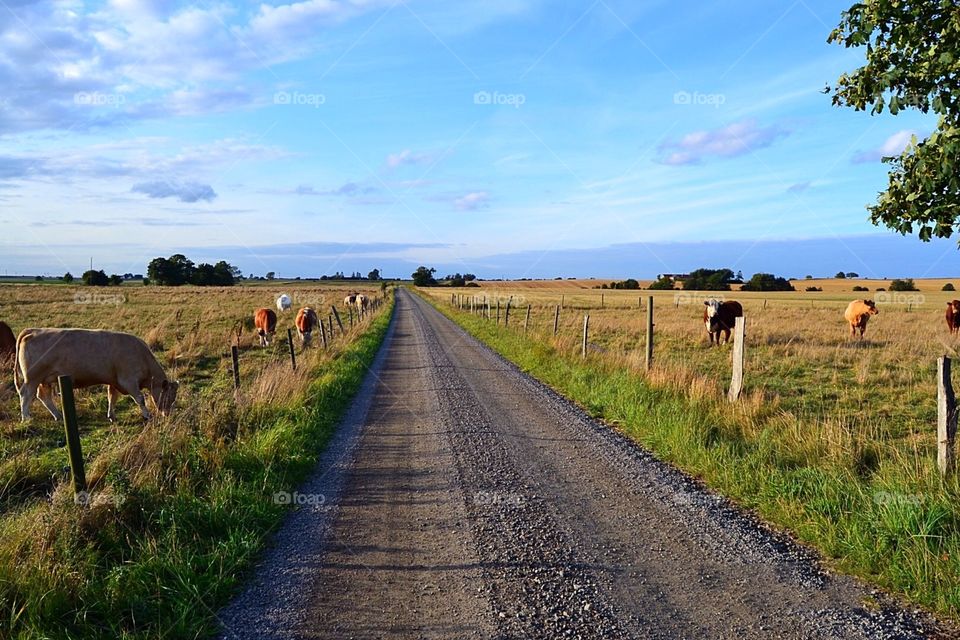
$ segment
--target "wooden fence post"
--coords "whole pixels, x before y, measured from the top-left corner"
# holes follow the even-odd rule
[[[604,307],[604,295],[602,292],[600,298],[601,304],[600,306],[602,310]]]
[[[653,296],[648,296],[647,307],[647,328],[645,365],[648,371],[652,366],[653,357],[654,323],[654,313]]]
[[[946,477],[955,471],[955,451],[954,447],[957,424],[956,402],[951,380],[951,358],[942,355],[938,360],[937,387],[937,401],[938,415],[937,432],[938,454],[938,467],[942,477]]]
[[[745,340],[745,320],[743,316],[735,318],[734,335],[734,341],[732,355],[732,371],[731,384],[728,394],[728,400],[735,403],[741,395],[743,384]]]
[[[332,315],[328,314],[329,335],[332,342],[334,335],[333,320]]]
[[[529,303],[527,308],[524,325],[524,333],[527,333],[529,322],[531,311],[531,307]]]
[[[75,405],[72,378],[68,375],[60,375],[58,379],[61,396],[62,410],[65,428],[66,442],[68,449],[75,501],[86,504],[87,500],[87,487]]]
[[[584,315],[584,321],[582,339],[582,357],[586,358],[588,340],[588,336],[589,314]]]
[[[512,301],[512,296],[508,298],[505,310],[504,324],[505,328],[509,323],[509,319],[510,309]]]
[[[290,355],[292,368],[295,372],[296,369],[296,359],[294,345],[293,335],[293,331],[292,327],[287,329],[288,344]]]
[[[240,387],[239,360],[238,355],[238,348],[235,344],[231,346],[232,367],[235,389],[239,389]]]
[[[499,325],[500,321],[500,302],[499,295],[497,299],[496,310],[496,324]]]
[[[324,324],[321,319],[318,323],[320,331],[322,341],[324,349],[327,349],[327,339],[326,332]]]
[[[560,312],[560,305],[557,305],[555,309],[555,315],[553,331],[554,336],[556,336],[558,331],[558,327]]]
[[[560,308],[563,309],[565,296],[563,293],[561,296]]]
[[[338,325],[341,332],[343,332],[343,324],[339,315],[334,305],[331,305],[331,309]]]

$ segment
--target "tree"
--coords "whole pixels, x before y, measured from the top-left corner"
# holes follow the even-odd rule
[[[369,272],[367,278],[372,281],[379,281],[381,278],[379,269],[375,268]]]
[[[273,280],[275,279],[276,275],[274,271],[268,271],[265,275],[266,279],[269,280]]]
[[[829,35],[829,41],[848,47],[866,47],[864,66],[840,76],[835,87],[831,88],[833,104],[880,115],[885,108],[893,115],[906,108],[914,108],[924,113],[932,112],[938,115],[938,126],[930,136],[918,143],[915,136],[900,155],[882,158],[890,167],[887,189],[868,208],[873,224],[882,224],[904,235],[917,231],[922,242],[935,237],[951,237],[958,222],[960,199],[960,76],[957,72],[960,59],[960,4],[946,0],[873,0],[855,4],[843,14],[839,26]]]
[[[609,289],[620,289],[633,290],[640,289],[639,281],[629,278],[623,281],[613,282],[609,284]],[[606,285],[603,286],[606,288]]]
[[[74,277],[69,271],[67,272],[66,272],[62,278],[63,282],[68,283],[68,284],[73,282],[74,281]]]
[[[846,274],[845,273],[841,271],[842,272],[838,272],[834,277],[837,279],[844,279],[846,278]]]
[[[123,284],[123,279],[120,275],[116,274],[112,274],[109,278],[109,286],[119,286]]]
[[[423,287],[435,286],[437,282],[433,275],[437,270],[433,268],[428,268],[424,266],[420,266],[412,275],[414,286]]]
[[[730,290],[730,285],[734,280],[734,274],[732,270],[728,269],[705,269],[701,268],[690,273],[689,277],[685,278],[683,282],[683,288],[686,290],[699,290],[722,291]]]
[[[766,273],[757,273],[752,276],[750,280],[741,287],[741,291],[794,291],[795,289],[787,279],[782,277],[777,277],[772,274]]]
[[[649,286],[648,289],[653,290],[674,290],[674,283],[672,279],[668,277],[660,277]]]
[[[906,291],[910,292],[914,291],[918,291],[912,278],[905,279],[894,279],[890,284],[888,288],[889,291],[898,291],[902,292]]]
[[[464,281],[470,282],[476,280],[476,275],[468,273],[463,274]]]
[[[89,286],[107,286],[110,284],[110,280],[103,270],[89,270],[83,273],[82,278],[84,285]]]
[[[858,278],[859,274],[855,272],[848,272],[845,274],[846,278],[853,279]]]
[[[953,284],[948,282],[944,284],[941,290],[941,291],[945,291],[949,292],[951,291],[955,291],[955,288]]]

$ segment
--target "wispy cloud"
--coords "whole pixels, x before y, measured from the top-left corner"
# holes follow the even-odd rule
[[[490,198],[488,193],[484,191],[472,192],[457,198],[453,201],[456,208],[462,211],[472,211],[482,209],[488,207]]]
[[[432,162],[434,155],[427,153],[418,153],[414,152],[409,149],[405,149],[397,153],[392,153],[387,156],[385,164],[390,169],[396,169],[403,166],[422,164]]]
[[[192,182],[161,181],[140,182],[132,187],[131,192],[141,193],[151,198],[163,198],[174,197],[182,202],[193,203],[201,200],[211,201],[218,196],[210,185]]]
[[[682,165],[697,164],[708,158],[728,158],[745,155],[772,145],[776,140],[789,134],[789,131],[777,125],[761,126],[755,120],[747,119],[713,130],[704,130],[692,132],[675,141],[669,141],[660,145],[660,163],[671,165]]]

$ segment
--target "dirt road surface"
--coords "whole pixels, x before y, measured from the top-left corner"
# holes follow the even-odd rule
[[[298,492],[300,505],[277,533],[244,592],[219,614],[224,638],[852,638],[954,637],[928,616],[893,605],[888,598],[853,579],[826,573],[810,552],[768,528],[556,395],[477,342],[418,297],[400,290],[390,331],[361,393],[313,476]]]

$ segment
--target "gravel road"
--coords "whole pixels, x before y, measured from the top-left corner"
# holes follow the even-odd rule
[[[704,638],[944,638],[957,636],[922,613],[903,608],[854,579],[825,573],[812,553],[773,531],[612,430],[596,421],[486,348],[416,296],[400,290],[392,326],[361,393],[313,476],[298,492],[303,505],[291,513],[254,572],[245,591],[220,613],[222,638]]]

